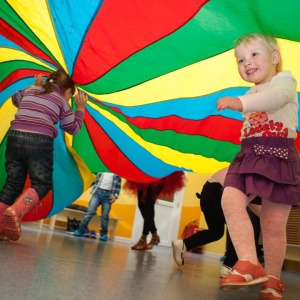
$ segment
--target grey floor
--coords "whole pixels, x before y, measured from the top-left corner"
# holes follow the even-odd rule
[[[213,257],[206,254],[186,254],[186,264],[182,269],[174,265],[171,248],[157,246],[152,251],[135,251],[130,249],[131,244],[116,241],[104,243],[97,240],[85,238],[77,238],[58,229],[53,232],[49,231],[45,228],[39,229],[36,224],[24,223],[22,237],[17,241],[0,241],[0,257],[1,261],[0,282],[0,300],[53,300],[62,299],[66,300],[133,299],[149,300],[172,299],[199,299],[210,300],[259,299],[259,287],[248,287],[232,292],[224,292],[219,290],[218,286],[220,265],[218,257]],[[300,274],[282,272],[282,279],[286,284],[285,300],[300,300]]]

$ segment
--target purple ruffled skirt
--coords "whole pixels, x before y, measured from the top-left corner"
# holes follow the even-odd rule
[[[232,162],[229,168],[224,185],[226,187],[235,187],[247,195],[253,194],[273,202],[288,205],[300,205],[300,163],[299,154],[295,145],[294,139],[290,139],[277,137],[253,137],[242,140],[241,149]]]

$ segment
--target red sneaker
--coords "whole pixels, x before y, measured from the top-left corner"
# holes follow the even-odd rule
[[[268,281],[268,277],[262,265],[258,261],[257,265],[251,263],[247,261],[238,261],[232,268],[231,274],[225,277],[220,279],[220,290],[230,290],[239,288],[245,286],[252,285]]]

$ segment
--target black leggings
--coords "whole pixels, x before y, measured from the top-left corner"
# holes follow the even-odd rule
[[[218,240],[222,238],[224,234],[226,221],[223,212],[221,205],[221,201],[223,189],[222,184],[213,182],[215,183],[206,182],[203,187],[200,197],[200,206],[205,218],[207,225],[208,229],[200,231],[185,239],[184,240],[185,245],[187,250],[190,250],[198,246],[201,246]],[[236,253],[231,241],[229,234],[227,235],[226,254],[227,263],[223,262],[228,266],[231,267],[236,263],[237,259]],[[259,234],[260,230],[260,225],[259,218],[255,214],[250,211],[250,218],[254,227],[256,244],[258,245]]]
[[[198,246],[204,245],[218,240],[222,238],[224,234],[225,227],[226,221],[222,209],[221,204],[222,192],[223,188],[221,184],[217,183],[212,183],[206,182],[203,187],[200,198],[200,206],[205,218],[207,225],[208,229],[199,231],[186,239],[183,240],[188,251]]]
[[[154,217],[155,219],[155,204],[158,195],[154,192],[150,185],[149,184],[145,197],[143,197],[143,191],[139,190],[138,191],[138,206],[142,216],[144,220],[143,230],[142,234],[147,235],[151,232],[152,234],[157,232],[157,228],[156,227]]]

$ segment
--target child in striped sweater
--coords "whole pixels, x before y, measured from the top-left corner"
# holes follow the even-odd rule
[[[79,92],[74,96],[77,109],[75,114],[67,101],[76,93],[76,88],[75,84],[69,75],[63,70],[57,70],[49,75],[44,83],[41,73],[35,77],[35,86],[19,91],[12,96],[12,102],[18,109],[14,119],[8,132],[6,148],[6,160],[5,164],[7,176],[5,184],[0,193],[0,238],[7,238],[13,240],[19,240],[21,233],[21,228],[20,223],[22,218],[26,213],[34,208],[39,202],[52,188],[53,158],[53,144],[54,138],[58,135],[58,131],[55,125],[60,121],[60,128],[70,134],[75,135],[80,131],[82,125],[87,98],[85,94]],[[31,182],[31,187],[23,191],[27,175],[29,174]]]

